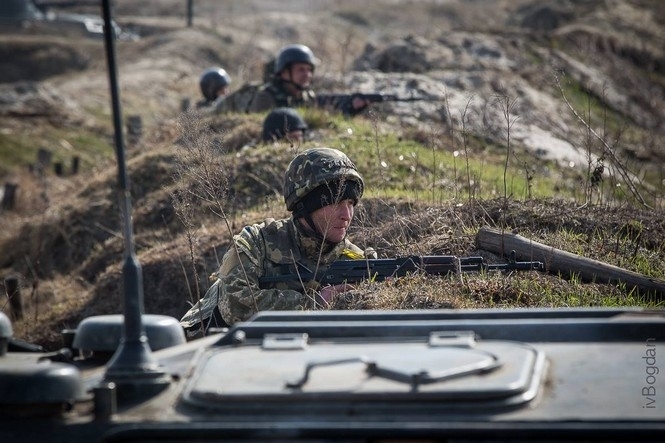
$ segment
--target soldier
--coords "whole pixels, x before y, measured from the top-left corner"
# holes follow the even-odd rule
[[[217,101],[214,109],[216,113],[241,112],[264,112],[279,107],[295,107],[312,106],[329,107],[337,110],[347,115],[355,115],[362,112],[371,102],[359,95],[349,95],[341,99],[328,100],[324,97],[317,97],[311,87],[313,75],[318,61],[309,47],[301,44],[292,44],[282,48],[275,59],[265,65],[272,68],[269,78],[264,84],[248,83],[222,100]]]
[[[200,89],[204,99],[197,103],[198,108],[210,106],[220,98],[227,95],[231,81],[229,74],[223,69],[219,67],[212,67],[205,70],[200,77],[199,82]]]
[[[349,100],[333,103],[326,103],[318,100],[315,93],[311,88],[313,76],[318,61],[309,47],[301,44],[292,44],[284,47],[279,51],[274,63],[274,75],[272,79],[261,87],[253,98],[248,109],[249,112],[262,112],[278,107],[322,106],[329,105],[347,115],[355,115],[363,111],[370,103],[361,97],[355,97]]]
[[[375,258],[374,250],[364,251],[349,241],[347,232],[354,214],[354,209],[363,194],[364,182],[351,160],[339,150],[328,148],[313,148],[298,154],[290,163],[285,174],[284,195],[287,210],[292,213],[290,218],[281,220],[267,219],[263,223],[246,226],[234,239],[233,243],[224,256],[216,280],[203,299],[182,318],[181,323],[191,338],[203,329],[199,322],[203,320],[204,328],[216,318],[221,317],[227,325],[246,320],[260,310],[286,310],[313,309],[328,305],[337,294],[351,290],[351,286],[344,284],[322,287],[315,281],[290,280],[259,285],[259,278],[283,275],[293,275],[325,269],[336,260]]]
[[[264,120],[262,136],[264,142],[272,142],[286,138],[289,142],[299,142],[303,140],[305,132],[309,127],[296,110],[291,108],[282,107],[275,109],[268,114]]]

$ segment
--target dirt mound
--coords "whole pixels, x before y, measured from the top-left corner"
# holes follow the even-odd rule
[[[484,146],[506,150],[506,119],[515,149],[565,153],[551,158],[584,165],[599,160],[616,176],[629,163],[637,178],[659,177],[664,115],[662,8],[645,9],[640,2],[587,2],[561,6],[556,2],[400,2],[372,2],[372,8],[357,2],[235,2],[233,7],[213,0],[197,1],[198,14],[191,29],[176,12],[182,1],[118,1],[119,22],[142,35],[139,41],[117,41],[123,112],[142,118],[143,136],[128,148],[136,248],[143,271],[146,312],[180,317],[209,284],[207,277],[217,267],[233,233],[247,222],[286,215],[280,198],[283,170],[298,146],[279,145],[271,149],[254,149],[260,134],[262,116],[220,116],[187,122],[181,113],[183,100],[193,103],[199,98],[198,75],[210,65],[222,65],[232,75],[234,87],[262,77],[263,64],[284,44],[296,41],[308,44],[322,61],[316,71],[317,86],[328,92],[381,92],[430,98],[419,102],[377,104],[374,115],[377,131],[421,134],[421,139],[477,140]],[[87,172],[65,184],[59,178],[30,175],[33,210],[1,215],[8,227],[0,236],[0,268],[2,276],[19,273],[29,298],[26,310],[31,318],[15,324],[16,335],[52,349],[59,346],[58,330],[75,326],[83,316],[119,312],[123,245],[114,165],[105,161],[113,150],[106,68],[101,40],[0,36],[0,82],[11,82],[0,86],[0,149],[32,136],[23,146],[53,145],[66,152],[83,152],[95,140],[104,146],[90,156]],[[547,235],[558,229],[580,238],[604,237],[603,242],[589,240],[583,253],[592,258],[622,257],[627,267],[634,250],[645,248],[662,255],[665,226],[660,212],[579,204],[554,200],[525,202],[499,200],[450,202],[436,207],[393,199],[368,198],[360,205],[352,233],[355,243],[376,248],[382,257],[418,253],[468,255],[477,253],[472,232],[480,225],[504,226],[557,246],[564,240]],[[492,303],[539,303],[507,283],[481,282],[450,287],[450,292],[466,292]],[[422,295],[422,282],[403,287],[399,307],[466,307],[469,300]],[[612,140],[609,148],[597,140],[561,100],[563,92],[598,127],[604,127],[603,140]],[[311,127],[320,139],[339,131],[323,114]],[[361,296],[338,303],[376,308],[374,287]],[[206,186],[194,176],[206,165],[216,178]],[[211,146],[218,157],[196,157],[198,146]],[[556,174],[561,167],[545,161],[542,174]],[[560,90],[552,80],[552,73],[565,73]],[[205,202],[186,200],[187,193],[206,196]],[[500,107],[507,97],[515,98],[514,106]],[[217,193],[224,183],[232,185],[226,194]]]
[[[95,44],[82,44],[72,45],[70,40],[51,37],[47,39],[39,37],[26,37],[20,38],[5,36],[0,36],[0,83],[8,83],[20,81],[41,81],[57,75],[83,71],[89,68]]]
[[[187,225],[173,200],[175,188],[188,189],[195,193],[200,185],[177,172],[182,155],[147,154],[138,156],[129,163],[136,212],[134,217],[138,260],[142,265],[146,312],[169,315],[179,318],[209,285],[208,275],[216,270],[234,232],[243,224],[244,209],[260,206],[265,200],[267,213],[276,217],[280,214],[278,190],[279,177],[291,155],[290,147],[286,144],[279,150],[243,150],[230,170],[236,193],[222,203],[228,208],[229,225],[213,214],[214,204],[191,205],[189,216],[200,226],[187,234]],[[552,200],[520,202],[501,199],[431,207],[426,203],[398,202],[368,197],[360,204],[351,234],[357,244],[374,247],[382,258],[414,254],[479,255],[472,232],[475,225],[519,227],[520,233],[538,240],[538,233],[564,230],[568,235],[592,238],[601,233],[608,239],[605,245],[592,244],[583,252],[586,257],[606,260],[608,251],[630,257],[630,248],[662,249],[665,224],[660,214],[626,207],[580,206],[572,202]],[[41,322],[44,333],[26,332],[31,339],[51,349],[59,346],[59,336],[52,331],[74,326],[85,316],[115,313],[122,302],[122,281],[123,245],[116,201],[113,195],[112,173],[107,176],[81,189],[75,199],[45,215],[40,224],[26,224],[18,237],[9,239],[0,245],[5,253],[0,268],[13,270],[24,276],[23,286],[36,288],[33,300],[25,308]],[[460,301],[431,299],[415,293],[400,302],[403,308],[459,306]],[[44,305],[63,299],[69,309],[44,313]],[[495,287],[495,297],[509,297],[503,288]],[[360,305],[369,292],[352,302]],[[609,239],[627,238],[621,245]],[[558,246],[555,239],[548,237],[553,247]],[[522,296],[521,303],[529,303]]]

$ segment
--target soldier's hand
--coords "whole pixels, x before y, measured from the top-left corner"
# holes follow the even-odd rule
[[[358,111],[364,109],[370,105],[371,103],[368,99],[364,98],[361,96],[354,96],[352,99],[352,106],[354,110]]]
[[[337,285],[327,286],[321,289],[320,294],[321,298],[327,303],[330,303],[335,296],[342,293],[355,289],[353,285],[347,284],[346,283]]]

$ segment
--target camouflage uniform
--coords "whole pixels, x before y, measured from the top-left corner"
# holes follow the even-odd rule
[[[270,288],[259,289],[258,280],[261,275],[267,277],[304,272],[312,272],[318,269],[324,270],[333,262],[339,259],[364,258],[363,251],[347,239],[331,247],[303,234],[293,218],[282,220],[268,220],[261,224],[245,227],[241,233],[234,237],[234,245],[226,253],[219,271],[220,282],[219,289],[219,309],[224,320],[229,324],[245,320],[258,311],[265,310],[290,310],[313,309],[321,305],[321,300],[317,298],[318,283],[314,281],[302,282],[298,279],[270,284]]]
[[[352,105],[352,95],[337,96],[333,101],[326,96],[319,97],[312,89],[303,90],[301,98],[292,95],[284,88],[284,82],[280,79],[275,79],[262,85],[249,83],[238,90],[218,100],[211,105],[215,114],[233,113],[247,113],[251,112],[258,113],[281,107],[317,107],[337,110],[345,115],[352,116],[361,113],[365,108],[354,109]]]
[[[322,300],[318,297],[319,284],[314,281],[301,281],[297,277],[290,281],[270,283],[260,288],[259,278],[324,270],[336,260],[359,259],[365,258],[365,253],[347,239],[335,244],[331,243],[319,234],[306,231],[298,220],[303,217],[311,227],[311,197],[316,195],[323,189],[357,190],[352,197],[356,203],[363,194],[364,183],[354,164],[340,151],[328,148],[315,148],[303,152],[294,158],[286,171],[283,192],[287,209],[293,213],[292,218],[280,220],[269,219],[260,224],[246,226],[239,234],[234,236],[234,242],[224,256],[216,280],[202,300],[181,319],[182,327],[194,333],[200,329],[200,321],[213,318],[216,307],[227,326],[245,320],[260,310],[285,310],[312,309],[320,306]],[[320,199],[318,207],[332,203],[333,198],[325,202]],[[338,199],[349,198],[347,194],[339,194]],[[339,185],[346,182],[354,185],[346,187]]]
[[[325,97],[318,97],[311,88],[303,90],[300,97],[296,97],[287,90],[285,81],[279,75],[295,63],[305,63],[310,65],[314,71],[318,61],[309,47],[299,44],[292,44],[284,47],[280,50],[275,60],[266,64],[264,78],[270,77],[263,85],[249,84],[229,95],[224,99],[217,102],[214,107],[216,113],[243,112],[249,112],[256,113],[268,111],[280,107],[302,107],[315,106],[335,109],[346,115],[355,115],[363,110],[353,108],[351,94],[341,99],[330,100]]]
[[[346,239],[339,244],[329,247],[317,240],[302,233],[293,218],[280,220],[268,219],[264,223],[247,226],[238,235],[234,236],[234,243],[224,255],[221,267],[215,275],[216,280],[202,299],[180,321],[184,328],[191,331],[190,337],[198,332],[198,325],[202,319],[207,320],[214,326],[221,326],[214,319],[210,320],[217,306],[226,325],[230,325],[247,319],[257,312],[263,310],[287,310],[314,309],[322,304],[317,293],[319,286],[315,281],[302,282],[298,279],[286,282],[276,282],[265,288],[259,288],[258,278],[303,272],[323,271],[333,262],[339,259],[361,259],[365,257],[364,251]],[[210,325],[206,322],[206,330]]]
[[[261,87],[261,83],[246,83],[237,90],[225,96],[220,98],[212,104],[213,112],[217,114],[232,113],[247,113],[254,98]]]
[[[316,94],[311,90],[306,90],[302,91],[302,97],[299,98],[292,95],[286,90],[284,82],[280,79],[273,79],[272,81],[265,84],[259,88],[248,109],[249,112],[264,112],[279,107],[295,107],[316,106]]]

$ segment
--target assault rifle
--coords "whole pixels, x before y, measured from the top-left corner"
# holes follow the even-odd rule
[[[321,107],[331,107],[339,110],[346,114],[353,115],[360,112],[365,108],[354,110],[352,104],[354,98],[361,98],[370,102],[370,103],[391,102],[435,101],[439,101],[442,99],[437,97],[413,96],[400,96],[393,94],[369,93],[354,93],[350,94],[316,94],[317,105]]]
[[[396,102],[427,101],[438,101],[442,99],[437,97],[413,96],[400,96],[393,94],[369,93],[353,93],[351,94],[327,94],[317,95],[317,99],[324,104],[329,103],[335,103],[346,100],[352,100],[355,98],[362,98],[372,103],[387,102],[389,101]]]
[[[516,271],[545,270],[544,263],[537,261],[516,261],[512,252],[508,263],[496,264],[487,264],[481,256],[463,257],[444,255],[433,255],[419,256],[415,255],[391,259],[340,260],[333,262],[326,270],[316,273],[309,271],[283,275],[259,277],[259,287],[264,288],[273,283],[300,279],[304,281],[316,280],[322,285],[335,285],[345,283],[355,283],[365,280],[378,281],[405,276],[410,273],[422,272],[429,275],[442,275],[467,272],[477,272],[500,271],[506,273]]]

